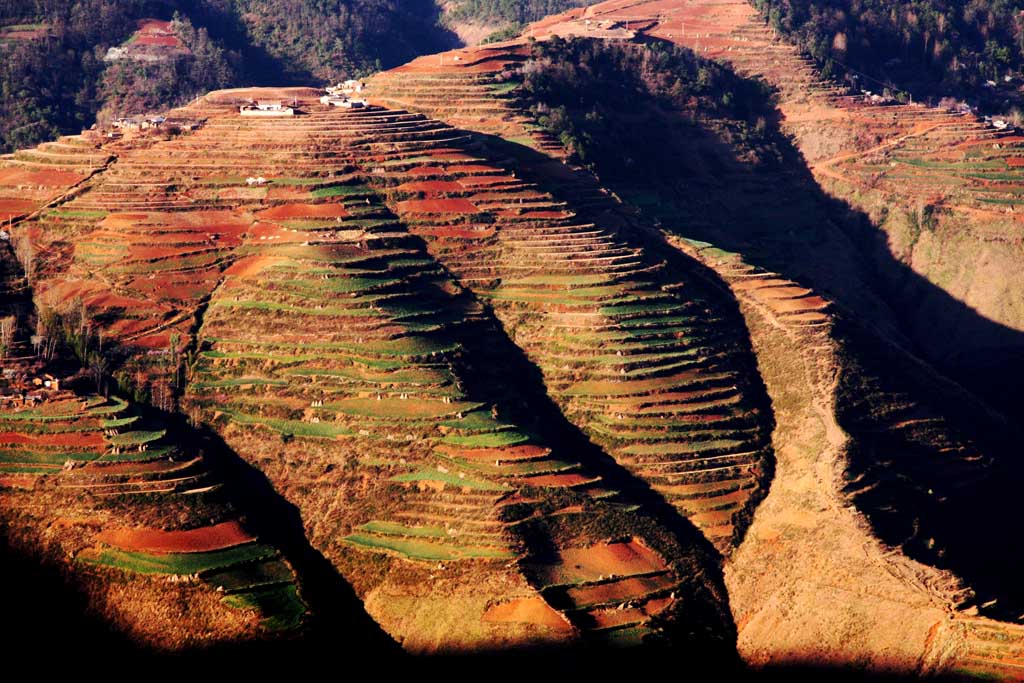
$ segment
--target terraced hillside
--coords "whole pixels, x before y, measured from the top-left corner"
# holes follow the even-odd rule
[[[358,179],[344,178],[311,192],[312,203],[283,202],[260,211],[204,315],[186,406],[198,419],[211,420],[233,448],[268,474],[277,487],[303,511],[311,541],[340,566],[375,618],[410,651],[430,651],[593,638],[635,643],[654,632],[674,629],[652,621],[685,608],[714,615],[713,586],[702,585],[693,569],[706,560],[628,506],[570,453],[560,453],[500,415],[497,407],[467,392],[460,330],[474,309],[403,226]],[[353,139],[366,125],[401,131],[403,124],[423,126],[423,117],[383,111],[347,115],[316,111],[298,124],[263,125],[264,133],[302,131],[311,168],[323,149],[353,151]],[[230,145],[231,118],[210,121],[207,133]],[[587,561],[571,570],[565,566],[586,548]]]
[[[710,300],[684,286],[659,263],[628,242],[612,224],[602,225],[578,219],[571,204],[560,202],[536,185],[516,177],[514,170],[494,162],[462,134],[443,125],[414,120],[387,136],[369,124],[362,129],[363,141],[354,145],[367,171],[388,188],[389,202],[415,234],[425,237],[429,250],[467,286],[490,303],[513,339],[544,372],[545,383],[570,420],[696,524],[722,549],[738,538],[771,468],[765,428],[769,419],[760,411],[756,376],[742,347],[742,331]]]
[[[1022,295],[1012,274],[1022,255],[1014,211],[1018,136],[968,114],[913,104],[878,105],[819,79],[811,63],[791,46],[780,41],[744,0],[638,1],[609,1],[590,7],[579,18],[568,15],[546,21],[559,26],[558,32],[586,35],[586,22],[631,22],[647,36],[690,47],[702,56],[727,61],[744,75],[763,79],[778,90],[782,130],[793,135],[823,188],[867,213],[882,234],[853,235],[875,251],[873,264],[900,314],[908,320],[914,337],[935,363],[993,401],[1006,394],[1005,368],[1021,369]],[[962,302],[996,325],[969,325],[970,313],[960,314],[948,299]],[[899,301],[915,301],[913,306],[900,306]]]
[[[307,608],[298,596],[294,572],[278,550],[249,531],[199,453],[177,446],[158,423],[140,416],[126,401],[64,390],[45,390],[26,401],[7,399],[0,420],[0,504],[6,536],[10,544],[47,562],[63,563],[87,592],[92,610],[138,641],[164,650],[262,637],[264,631],[297,628]]]
[[[73,187],[80,184],[110,161],[111,155],[98,148],[97,144],[80,136],[69,136],[52,143],[45,143],[33,149],[0,156],[0,222],[6,223],[31,214],[60,198]]]
[[[708,244],[690,252],[724,277],[738,296],[795,339],[783,343],[809,346],[813,385],[841,418],[827,435],[846,434],[833,451],[822,452],[821,466],[849,477],[826,477],[818,483],[826,499],[855,501],[865,517],[844,517],[836,528],[810,542],[786,517],[801,514],[793,506],[806,492],[798,470],[789,484],[785,474],[764,504],[767,518],[777,514],[782,527],[741,546],[736,559],[728,563],[731,605],[740,630],[741,651],[749,662],[778,663],[806,657],[814,661],[872,661],[872,667],[915,671],[957,669],[973,676],[984,669],[1013,677],[1012,655],[978,646],[979,639],[962,635],[984,631],[988,640],[1010,638],[1011,625],[987,620],[978,632],[963,615],[951,631],[943,623],[948,610],[984,604],[986,613],[1015,618],[1011,570],[993,583],[994,567],[1017,567],[1014,551],[999,553],[1000,541],[982,540],[966,529],[986,528],[986,520],[1005,513],[1005,494],[994,491],[1019,478],[1004,447],[988,438],[1006,432],[1006,424],[998,419],[981,430],[947,414],[947,407],[965,399],[938,379],[923,380],[918,370],[895,379],[865,353],[864,340],[855,342],[846,322],[836,332],[831,321],[832,304],[815,289],[759,267],[717,257]],[[818,82],[809,63],[794,69],[792,49],[780,44],[766,53],[732,40],[718,45],[708,40],[709,55],[729,58],[749,74],[757,67],[770,79],[794,72],[802,75],[784,86],[782,126],[790,132],[812,132],[827,105],[839,123],[829,129],[841,146],[823,151],[826,156],[841,148],[870,149],[887,136],[954,135],[962,131],[985,131],[984,125],[953,114],[920,107],[879,106],[863,103],[828,85],[807,87],[802,78]],[[890,599],[921,625],[920,640],[907,639],[908,650],[898,656],[885,625],[891,613],[871,612]],[[813,546],[834,547],[825,536],[861,538],[873,560],[863,567],[844,554],[849,566],[818,556]],[[420,107],[422,95],[411,89],[397,92],[389,78],[377,77],[370,89],[445,118],[459,116],[442,102]],[[438,184],[410,183],[406,189],[427,192],[422,198],[466,198],[439,168],[431,169]],[[782,604],[821,616],[813,625],[780,622],[774,611]],[[885,601],[864,593],[881,568],[896,578]],[[588,19],[619,10],[623,23],[632,9],[606,3],[587,11]],[[817,375],[830,367],[844,367],[849,374],[839,394],[828,375]],[[634,29],[667,31],[668,19],[655,13],[644,28],[631,13]],[[462,122],[484,133],[508,136],[495,122]],[[852,590],[838,593],[821,576],[845,576]],[[897,353],[881,363],[914,368],[920,362]],[[829,634],[853,630],[865,633],[841,645]],[[785,432],[798,422],[776,431],[776,447],[794,448]],[[767,604],[765,594],[785,590],[790,599]],[[954,571],[957,576],[909,561],[900,551],[921,561]],[[476,275],[481,287],[492,287],[493,269]],[[453,88],[462,81],[460,66],[448,64]],[[705,15],[720,21],[730,3],[723,3]],[[757,24],[746,15],[743,33],[756,34]],[[440,64],[433,75],[435,89],[444,89]],[[726,184],[751,192],[738,175]],[[773,213],[784,214],[767,196],[763,203]],[[483,236],[487,223],[463,235]],[[770,233],[770,221],[762,238],[784,244]],[[456,256],[452,270],[459,272],[466,260]],[[986,130],[995,145],[1005,135]],[[869,275],[853,268],[851,282]],[[407,202],[406,209],[425,209],[424,203]],[[808,582],[799,592],[789,593],[799,580]],[[897,551],[880,547],[874,533]],[[660,3],[666,12],[681,3]],[[779,532],[791,541],[778,547]],[[473,225],[477,216],[469,214],[463,223]],[[872,306],[870,293],[858,306]],[[582,13],[568,21],[586,22]],[[491,256],[486,263],[501,262],[501,257]],[[758,362],[775,363],[769,354]],[[515,83],[515,73],[501,77]],[[830,349],[821,359],[815,352]]]
[[[117,378],[165,410],[181,404],[195,423],[210,425],[238,455],[267,475],[277,490],[298,507],[310,539],[342,572],[380,624],[410,651],[443,651],[598,640],[632,645],[651,638],[728,649],[730,627],[714,572],[714,552],[678,518],[664,522],[636,505],[631,475],[607,462],[593,463],[520,426],[505,410],[522,380],[506,376],[484,390],[468,374],[479,359],[466,347],[478,340],[470,326],[499,330],[489,315],[453,282],[366,182],[364,140],[416,134],[455,145],[463,136],[418,115],[380,109],[350,112],[319,106],[309,91],[294,89],[279,93],[298,100],[305,114],[292,120],[239,118],[236,102],[270,91],[215,92],[177,114],[207,121],[190,135],[145,137],[108,145],[118,160],[54,210],[14,226],[15,233],[31,235],[38,254],[35,300],[85,356],[108,358]],[[244,179],[259,175],[269,182],[253,186]],[[432,143],[442,156],[460,154]]]

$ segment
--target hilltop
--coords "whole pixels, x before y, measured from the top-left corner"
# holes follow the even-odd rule
[[[291,85],[214,90],[165,112],[158,126],[118,131],[102,126],[0,157],[3,392],[0,512],[10,553],[58,572],[90,616],[124,642],[190,657],[200,651],[335,654],[337,633],[359,633],[353,652],[438,654],[443,665],[472,653],[534,655],[539,661],[638,664],[662,656],[736,672],[741,667],[826,667],[831,674],[1021,678],[1024,598],[1018,579],[1024,559],[1010,538],[1023,471],[1018,460],[1020,403],[998,392],[1020,376],[1014,214],[1016,132],[965,112],[875,98],[830,79],[741,0],[615,0],[543,18],[510,40],[423,56],[373,76],[347,102]],[[159,50],[114,46],[115,65],[186,57],[163,24],[143,23]]]

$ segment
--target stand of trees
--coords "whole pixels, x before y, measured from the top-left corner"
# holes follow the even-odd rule
[[[1003,83],[1004,76],[1019,73],[1024,55],[1024,0],[752,0],[772,27],[788,36],[822,64],[828,75],[840,75],[849,67],[884,82],[891,81],[920,95],[982,97],[987,93],[989,99],[1012,97]],[[995,81],[1002,92],[993,92],[985,81]],[[867,81],[864,85],[870,89],[881,89],[878,83]]]
[[[457,0],[455,8],[449,13],[449,19],[485,22],[510,22],[521,24],[536,21],[549,15],[559,13],[571,8],[595,4],[600,0]]]
[[[722,64],[701,58],[690,50],[665,43],[633,44],[582,38],[563,39],[556,37],[548,41],[534,43],[532,59],[525,65],[523,89],[539,122],[560,139],[578,162],[600,172],[603,177],[658,177],[663,170],[674,173],[680,151],[666,148],[663,126],[668,118],[683,121],[694,116],[731,120],[737,128],[736,133],[750,137],[763,136],[772,106],[772,94],[762,82],[741,78]]]
[[[113,114],[132,114],[167,108],[210,89],[246,84],[312,84],[361,75],[408,61],[418,55],[455,46],[455,37],[440,26],[438,6],[434,0],[6,0],[0,4],[0,26],[28,23],[46,24],[47,32],[35,39],[0,41],[0,152],[27,147],[92,124],[99,110]],[[157,62],[103,61],[108,48],[123,43],[136,30],[139,18],[176,19],[175,31],[193,54]]]

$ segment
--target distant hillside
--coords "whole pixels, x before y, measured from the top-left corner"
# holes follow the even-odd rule
[[[772,27],[790,37],[825,67],[825,75],[860,72],[867,88],[879,91],[883,84],[866,78],[890,81],[921,95],[981,97],[990,102],[1015,104],[1020,101],[1016,83],[1003,81],[1008,75],[1019,81],[1024,49],[1024,3],[1017,0],[902,0],[895,2],[878,0],[753,0],[753,4],[765,15]]]
[[[136,114],[184,103],[195,94],[232,85],[282,83],[311,84],[364,73],[404,62],[419,54],[450,46],[455,38],[438,24],[439,11],[433,0],[315,0],[122,0],[13,0],[0,9],[0,81],[0,152],[23,147],[90,125],[99,111],[109,115]],[[173,36],[149,37],[157,51],[131,57],[141,21],[173,19]],[[160,58],[158,42],[179,41],[185,49],[168,49]],[[111,47],[125,48],[124,53],[109,53]]]
[[[594,4],[593,0],[456,0],[450,15],[453,19],[484,21],[500,21],[524,23],[538,20],[546,16],[564,11],[571,8]]]
[[[444,11],[444,24],[452,28],[466,45],[471,45],[513,39],[520,35],[529,23],[574,8],[595,4],[596,0],[441,0]]]

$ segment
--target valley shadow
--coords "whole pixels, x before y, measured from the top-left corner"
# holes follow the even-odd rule
[[[1024,567],[1024,551],[1010,541],[1000,522],[1017,518],[1016,493],[1024,483],[1024,463],[1017,456],[1021,433],[1013,418],[1018,417],[1021,401],[992,393],[993,388],[1024,380],[1024,366],[995,365],[988,376],[968,376],[963,387],[936,374],[919,359],[927,357],[927,331],[914,319],[918,304],[927,301],[935,335],[952,324],[967,338],[1002,340],[999,349],[1024,349],[1024,334],[985,318],[889,255],[884,235],[863,213],[821,190],[801,154],[780,130],[778,110],[767,122],[765,140],[777,152],[775,158],[753,163],[738,156],[734,145],[708,124],[645,125],[646,143],[628,152],[658,155],[652,174],[617,177],[567,171],[564,165],[535,150],[492,136],[483,136],[485,146],[514,160],[518,174],[570,202],[589,186],[604,185],[626,200],[626,205],[577,211],[590,220],[636,226],[621,233],[664,259],[682,276],[701,272],[662,238],[662,232],[704,242],[741,255],[745,260],[824,294],[835,303],[846,354],[866,356],[865,371],[894,379],[892,391],[911,396],[927,415],[939,416],[981,450],[990,462],[981,479],[968,485],[950,478],[944,461],[970,455],[961,451],[949,452],[944,437],[914,441],[902,435],[902,426],[850,406],[838,406],[840,423],[862,447],[851,450],[848,476],[869,475],[871,496],[853,498],[886,544],[899,547],[916,560],[953,571],[977,592],[976,604],[990,603],[982,613],[1012,620],[1024,613],[1024,589],[1018,579]],[[961,379],[978,368],[947,368],[934,358],[941,368]],[[917,292],[912,301],[900,297],[905,291]],[[886,287],[895,280],[904,283],[899,290]],[[907,528],[914,529],[914,542],[908,542]],[[927,505],[919,505],[922,494],[931,497]]]
[[[460,371],[457,378],[468,400],[493,405],[498,420],[509,420],[535,436],[557,456],[581,465],[587,476],[600,476],[602,488],[618,492],[610,509],[643,505],[638,517],[655,521],[655,529],[634,529],[602,517],[601,538],[618,540],[643,531],[671,535],[671,541],[683,549],[685,565],[681,573],[694,593],[681,601],[679,618],[665,624],[678,653],[689,648],[723,662],[735,660],[736,629],[728,605],[720,554],[703,533],[646,482],[632,475],[567,419],[560,407],[552,400],[540,369],[508,335],[495,313],[467,291],[453,295],[434,284],[423,284],[417,292],[418,301],[437,302],[444,310],[463,309],[462,324],[450,326],[440,333],[446,341],[454,342],[462,349],[455,362]],[[557,560],[558,549],[552,539],[542,534],[529,536],[530,561]],[[410,233],[402,233],[402,245],[430,254],[424,239]],[[459,281],[439,260],[433,259],[449,281]],[[531,657],[545,655],[534,646],[529,648]],[[559,496],[556,488],[546,490],[552,500]],[[579,496],[566,504],[580,503]],[[560,652],[565,648],[554,648],[551,653]],[[584,646],[580,652],[593,652]],[[517,650],[517,657],[528,656]],[[579,655],[566,654],[571,660]]]
[[[181,444],[204,454],[204,461],[216,480],[223,482],[230,501],[244,517],[247,527],[264,542],[277,548],[294,568],[302,600],[310,607],[306,621],[296,633],[258,641],[220,644],[182,655],[185,659],[232,660],[239,657],[271,663],[280,656],[313,657],[339,654],[399,657],[405,654],[398,644],[367,614],[360,598],[331,562],[309,543],[298,508],[277,492],[265,474],[248,463],[230,448],[211,428],[191,426],[182,414],[162,412],[161,419]]]

